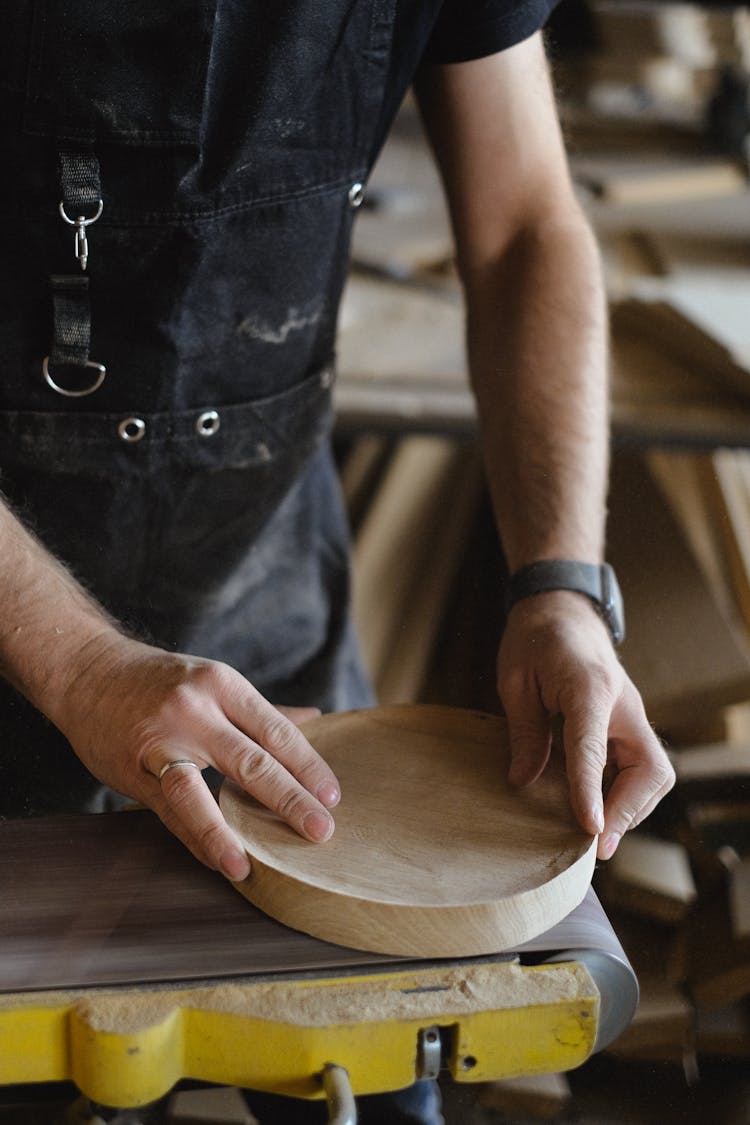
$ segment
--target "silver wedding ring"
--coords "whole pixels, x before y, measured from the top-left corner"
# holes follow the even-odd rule
[[[167,763],[161,768],[158,774],[158,780],[161,782],[166,773],[172,769],[185,766],[194,768],[200,772],[201,771],[201,767],[193,761],[187,760],[175,760]]]

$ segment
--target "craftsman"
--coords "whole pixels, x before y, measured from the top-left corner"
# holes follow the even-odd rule
[[[152,808],[200,860],[237,881],[249,867],[199,770],[210,766],[230,776],[314,842],[330,837],[337,780],[294,725],[307,708],[338,709],[367,705],[372,699],[348,625],[346,532],[329,445],[335,325],[352,224],[374,159],[413,76],[449,198],[468,310],[468,341],[487,472],[515,594],[499,653],[499,690],[513,736],[512,782],[527,785],[545,768],[552,716],[562,715],[572,802],[583,828],[600,835],[599,855],[609,858],[622,834],[646,816],[673,782],[671,768],[611,644],[612,613],[580,590],[568,567],[528,571],[540,559],[584,562],[586,583],[602,561],[607,465],[607,389],[604,302],[596,246],[571,189],[539,30],[555,0],[327,0],[326,4],[229,2],[41,4],[6,5],[0,60],[3,94],[2,410],[0,420],[2,587],[2,815],[103,808],[119,793]]]

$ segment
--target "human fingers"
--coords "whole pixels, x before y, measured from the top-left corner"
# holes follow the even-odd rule
[[[605,825],[602,788],[604,771],[607,763],[608,733],[611,709],[607,695],[588,693],[581,682],[580,691],[564,711],[563,740],[572,809],[580,825],[594,836],[603,831]]]
[[[265,804],[272,799],[271,807],[296,827],[312,812],[323,806],[323,810],[334,807],[340,799],[340,786],[334,773],[291,718],[269,702],[246,681],[242,681],[241,690],[229,692],[223,702],[226,718],[249,739],[237,761],[231,753],[228,762],[216,764],[225,772]],[[296,807],[304,792],[315,801],[315,808],[308,804],[301,812]],[[330,829],[324,836],[315,828],[313,838],[327,838],[334,825],[329,817]],[[310,835],[309,826],[302,834]]]
[[[329,839],[335,826],[327,807],[337,804],[340,792],[336,777],[291,719],[269,703],[244,677],[227,665],[204,661],[191,667],[189,678],[168,695],[167,705],[160,705],[157,722],[151,717],[142,737],[141,762],[147,773],[158,776],[164,766],[176,760],[187,760],[201,767],[211,765],[281,817],[302,836],[316,843]],[[162,793],[169,799],[174,791],[172,776]],[[190,832],[202,834],[203,824],[190,822]],[[315,715],[315,708],[295,713]]]
[[[159,775],[155,776],[149,796],[149,804],[172,833],[179,838],[198,860],[214,870],[219,870],[232,881],[238,881],[247,877],[250,871],[250,863],[246,853],[224,819],[214,797],[203,780],[199,767],[187,758],[172,758],[159,768]]]
[[[618,710],[614,726],[617,733],[610,739],[610,759],[616,772],[605,801],[605,827],[599,842],[598,857],[603,860],[611,858],[625,832],[641,823],[653,810],[674,784],[676,775],[666,752],[647,720],[640,696],[633,686],[626,694]]]

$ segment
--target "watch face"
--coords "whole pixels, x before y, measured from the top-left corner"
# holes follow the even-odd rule
[[[608,627],[614,644],[620,644],[625,637],[624,614],[624,608],[622,596],[614,571],[609,564],[603,564],[600,569],[601,581],[601,612]]]

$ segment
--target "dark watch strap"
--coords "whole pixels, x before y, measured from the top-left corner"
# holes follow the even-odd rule
[[[619,644],[624,639],[625,633],[623,601],[615,573],[610,565],[605,563],[600,565],[576,561],[555,559],[537,561],[521,568],[509,578],[508,608],[524,598],[545,592],[563,589],[580,593],[590,598],[608,627],[614,644]]]

